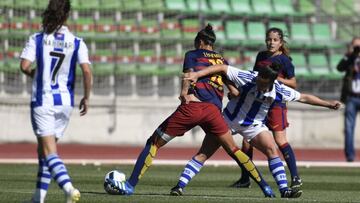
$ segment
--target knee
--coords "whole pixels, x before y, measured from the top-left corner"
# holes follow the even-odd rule
[[[274,147],[268,147],[265,151],[267,157],[270,158],[278,157],[279,156],[276,148]]]

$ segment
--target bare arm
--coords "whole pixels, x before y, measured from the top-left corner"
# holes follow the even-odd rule
[[[79,108],[80,110],[80,115],[82,116],[86,114],[88,110],[89,100],[92,83],[92,73],[89,64],[85,63],[81,64],[80,63],[81,70],[82,68],[83,75],[84,93],[84,95],[80,102]]]
[[[26,75],[32,78],[34,77],[35,69],[32,69],[31,66],[32,62],[26,59],[21,59],[20,66],[21,71]]]
[[[182,80],[181,90],[180,95],[180,97],[183,96],[187,95],[188,91],[189,88],[191,83],[189,82],[191,81]],[[190,69],[188,69],[184,72],[184,76],[185,75],[190,72]]]
[[[301,94],[300,99],[298,100],[299,102],[308,104],[313,105],[325,107],[336,110],[340,108],[341,107],[341,103],[338,101],[331,101],[323,100],[316,96],[308,94]]]
[[[296,79],[297,78],[293,77],[289,79],[281,78],[282,77],[277,77],[277,80],[286,85],[294,89],[296,89],[297,85]]]
[[[228,67],[228,65],[211,65],[213,66],[209,66],[209,68],[204,69],[200,71],[196,72],[185,73],[183,77],[184,79],[185,80],[193,82],[196,82],[198,78],[219,73],[220,74],[224,74],[226,75]]]
[[[223,76],[224,83],[228,89],[229,90],[228,97],[229,100],[240,95],[240,91],[238,90],[233,82],[228,80],[227,78]]]
[[[190,87],[191,83],[190,81],[186,80],[182,80],[180,95],[179,97],[178,97],[181,102],[187,104],[192,100],[191,96],[188,95],[188,91]],[[185,73],[184,71],[184,76],[190,73],[191,71],[191,69],[186,69]]]

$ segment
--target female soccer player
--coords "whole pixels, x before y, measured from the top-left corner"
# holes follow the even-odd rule
[[[31,35],[21,55],[21,69],[23,73],[33,78],[31,102],[31,120],[34,132],[37,135],[39,167],[35,192],[32,198],[32,202],[44,202],[48,188],[52,177],[64,192],[66,197],[66,202],[77,202],[80,198],[80,193],[78,189],[74,188],[65,166],[57,153],[56,141],[62,137],[67,126],[74,104],[74,87],[76,63],[79,63],[83,73],[84,95],[80,102],[80,116],[87,114],[91,86],[92,74],[89,66],[88,51],[86,46],[82,39],[75,37],[64,24],[68,18],[71,6],[69,0],[50,0],[48,5],[42,15],[43,30],[41,32]],[[36,69],[32,69],[31,64],[36,60]]]
[[[280,82],[292,88],[296,89],[296,81],[294,67],[289,56],[289,51],[286,45],[287,42],[284,39],[284,34],[282,30],[274,27],[267,30],[265,43],[266,41],[267,50],[259,52],[255,60],[254,70],[258,71],[257,64],[262,63],[262,61],[267,60],[281,64],[282,68],[279,72],[277,79]],[[266,125],[273,133],[274,138],[277,145],[280,150],[281,151],[289,169],[291,176],[291,187],[300,187],[302,183],[297,170],[295,154],[287,140],[286,133],[286,129],[289,125],[287,118],[287,104],[283,102],[275,103],[268,113]],[[249,176],[246,172],[246,170],[242,170],[241,178],[232,185],[234,187],[250,187],[250,182]],[[242,150],[244,152],[252,159],[253,153],[253,149],[251,145],[244,140],[243,139]]]
[[[282,162],[277,153],[273,138],[264,123],[267,114],[272,105],[277,102],[294,101],[336,109],[340,108],[340,102],[336,101],[325,101],[315,96],[306,94],[302,94],[276,81],[281,65],[267,61],[258,66],[260,72],[248,71],[243,71],[227,65],[215,65],[201,71],[186,73],[184,79],[195,82],[199,78],[214,74],[225,74],[228,79],[233,82],[240,92],[239,96],[231,99],[224,110],[224,117],[232,132],[241,134],[245,139],[264,153],[268,158],[269,168],[279,188],[282,197],[291,198],[296,198],[300,196],[302,192],[299,188],[288,189],[286,175]],[[176,191],[181,191],[195,175],[189,176],[193,170],[191,161],[185,167],[184,172],[182,173],[176,186],[172,189],[170,194],[182,195]],[[214,146],[213,150],[208,147],[205,151],[202,145],[200,152],[192,158],[197,162],[203,164],[217,149],[215,144],[216,140],[208,138],[206,142],[204,140],[203,145]],[[200,168],[198,168],[197,173],[199,172]]]
[[[174,113],[167,118],[155,131],[147,141],[145,147],[139,156],[129,179],[125,182],[119,182],[109,179],[105,182],[118,191],[118,195],[132,195],[139,180],[151,165],[154,157],[156,156],[157,150],[177,136],[182,136],[186,132],[198,125],[209,135],[216,137],[230,156],[236,160],[240,164],[244,164],[244,168],[249,171],[252,178],[258,183],[266,197],[272,197],[273,193],[271,189],[261,176],[260,173],[251,161],[236,145],[228,127],[221,113],[223,93],[223,84],[222,75],[214,74],[202,78],[197,82],[191,86],[189,81],[183,81],[181,93],[180,97],[182,102]],[[226,63],[222,56],[213,50],[213,44],[215,43],[216,37],[210,25],[208,25],[198,33],[194,41],[195,49],[186,53],[183,68],[183,72],[195,72],[206,69],[211,65]],[[204,148],[212,148],[212,146],[204,146]],[[201,165],[201,163],[195,163],[193,164]]]

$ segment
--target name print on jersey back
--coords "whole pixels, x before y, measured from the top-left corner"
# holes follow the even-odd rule
[[[224,90],[223,85],[224,85],[222,77],[220,74],[215,74],[208,77],[199,78],[198,82],[193,86],[191,92],[192,90],[197,97],[204,102],[209,102],[215,104],[220,110],[222,107],[222,99],[224,94]],[[187,52],[185,56],[184,67],[183,65],[184,71],[189,68],[196,72],[208,67],[212,65],[221,64],[228,64],[221,54],[216,52],[202,49],[192,50]]]

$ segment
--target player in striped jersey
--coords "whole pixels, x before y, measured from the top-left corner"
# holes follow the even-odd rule
[[[267,114],[272,105],[277,102],[292,101],[298,101],[304,103],[336,109],[340,108],[340,102],[336,101],[326,101],[312,95],[306,94],[302,94],[293,89],[282,84],[275,80],[277,78],[280,65],[269,61],[262,63],[259,72],[249,71],[243,71],[231,66],[225,65],[216,65],[198,72],[185,73],[184,80],[196,82],[198,78],[214,74],[225,74],[228,79],[233,82],[239,91],[239,96],[231,99],[224,110],[224,117],[232,132],[240,134],[268,157],[269,168],[279,188],[282,197],[291,198],[296,198],[300,196],[302,191],[297,188],[290,189],[287,185],[286,175],[285,170],[274,143],[274,139],[265,124]],[[213,149],[201,147],[200,151],[185,167],[184,171],[180,176],[178,184],[172,189],[171,194],[181,195],[181,193],[175,193],[177,188],[184,188],[194,176],[199,172],[198,163],[204,163],[217,150],[220,145],[216,146],[217,139],[208,139],[212,136],[206,135],[207,141],[204,140],[203,145],[214,146]]]
[[[294,66],[289,55],[289,51],[286,45],[287,43],[284,38],[284,34],[282,30],[278,28],[269,28],[266,33],[266,42],[267,50],[258,52],[253,71],[257,71],[257,64],[265,60],[267,60],[281,64],[282,67],[277,78],[278,81],[290,87],[295,89],[297,84],[295,75]],[[275,103],[269,111],[267,117],[266,126],[272,131],[275,142],[280,150],[287,164],[291,177],[291,187],[301,187],[302,181],[297,170],[295,154],[290,144],[287,142],[286,129],[289,125],[287,118],[287,103]],[[246,170],[242,170],[241,178],[232,185],[233,187],[246,188],[250,187],[250,178],[246,172]],[[248,155],[252,160],[253,154],[253,148],[244,138],[241,150]]]
[[[31,120],[34,132],[37,136],[38,148],[39,169],[35,192],[32,198],[32,202],[44,202],[51,179],[52,177],[64,192],[66,197],[66,202],[77,202],[80,198],[80,193],[78,189],[74,188],[65,166],[58,154],[56,144],[57,140],[62,137],[67,126],[74,104],[74,89],[76,64],[79,63],[83,73],[84,91],[84,95],[80,102],[80,115],[82,116],[86,114],[88,110],[88,105],[91,86],[92,74],[89,64],[88,51],[86,46],[82,39],[75,37],[64,24],[69,14],[71,7],[69,0],[50,0],[48,5],[42,15],[43,31],[32,35],[29,39],[21,55],[21,69],[23,73],[33,78],[31,102]],[[32,69],[31,64],[36,60],[36,69]]]
[[[236,145],[229,129],[221,113],[223,92],[223,86],[222,75],[215,74],[202,78],[191,86],[189,81],[183,81],[181,93],[180,97],[182,101],[175,112],[171,115],[159,126],[148,140],[137,160],[130,178],[125,182],[120,182],[108,179],[105,182],[121,195],[132,195],[139,180],[151,165],[153,158],[157,155],[157,150],[177,136],[182,136],[188,131],[198,125],[208,134],[217,139],[221,142],[229,155],[248,170],[252,178],[258,183],[266,197],[272,197],[273,193],[270,187],[262,177],[260,173],[252,162]],[[198,33],[194,41],[195,49],[187,52],[184,61],[184,72],[195,72],[205,70],[213,64],[222,64],[226,63],[221,55],[213,51],[213,44],[215,43],[216,37],[210,25]],[[204,146],[204,149],[208,147],[212,150],[213,146]]]

